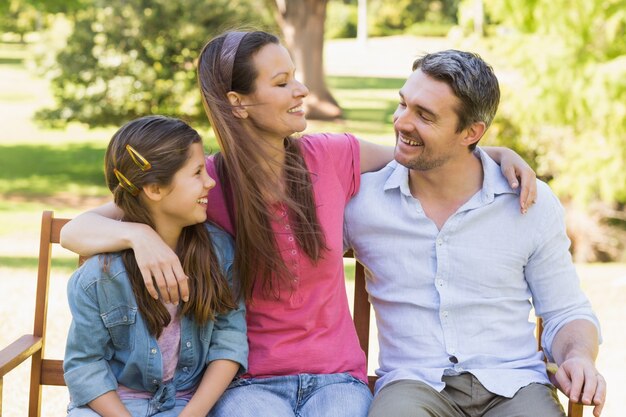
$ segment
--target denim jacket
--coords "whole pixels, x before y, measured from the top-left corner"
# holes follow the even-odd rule
[[[161,354],[155,337],[149,333],[143,318],[140,314],[120,253],[110,254],[109,269],[105,274],[102,268],[102,255],[90,258],[73,275],[68,284],[68,297],[72,319],[67,341],[64,364],[64,376],[74,406],[84,405],[109,391],[116,390],[119,383],[133,389],[154,393],[153,398],[164,411],[174,405],[176,391],[188,390],[197,387],[208,363],[214,360],[227,359],[239,363],[241,372],[246,371],[248,351],[244,303],[240,301],[237,308],[225,314],[217,315],[215,320],[200,326],[190,317],[181,317],[181,343],[179,359],[173,379],[164,384],[162,380],[163,368]],[[214,250],[225,275],[232,287],[231,271],[234,251],[232,241],[229,235],[212,225],[207,225],[213,244]]]

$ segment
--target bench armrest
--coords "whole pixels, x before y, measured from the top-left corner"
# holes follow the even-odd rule
[[[24,335],[0,351],[0,379],[35,353],[41,350],[42,344],[42,338],[31,335]]]

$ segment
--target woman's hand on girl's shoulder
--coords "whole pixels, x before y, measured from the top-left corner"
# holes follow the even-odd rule
[[[136,233],[132,240],[132,246],[138,266],[149,294],[156,299],[160,298],[167,303],[178,304],[181,299],[186,302],[189,298],[188,278],[184,272],[178,256],[161,238],[152,228],[146,227],[142,233]]]

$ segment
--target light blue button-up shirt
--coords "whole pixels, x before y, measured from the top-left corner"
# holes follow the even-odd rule
[[[210,321],[201,326],[190,317],[184,316],[181,320],[181,343],[178,362],[174,376],[171,381],[162,381],[163,365],[160,350],[155,337],[149,333],[147,326],[139,311],[125,267],[119,254],[110,254],[108,271],[103,270],[101,256],[95,256],[87,260],[74,274],[68,284],[68,298],[72,316],[72,322],[69,330],[64,363],[64,377],[74,405],[81,406],[110,391],[117,390],[118,383],[133,389],[153,393],[153,404],[163,411],[173,407],[177,391],[186,391],[197,387],[209,362],[220,359],[227,359],[240,364],[240,373],[246,371],[248,351],[244,302],[240,301],[237,308],[226,313],[217,315],[215,321]],[[215,252],[224,275],[232,287],[232,265],[234,252],[232,240],[228,234],[214,226],[207,224]]]
[[[564,324],[575,319],[588,319],[600,328],[589,302],[579,287],[579,281],[568,250],[570,243],[566,235],[562,207],[547,185],[539,180],[537,204],[524,215],[519,213],[519,196],[508,184],[498,165],[478,148],[475,155],[482,161],[484,176],[483,187],[449,218],[440,230],[425,214],[419,201],[410,194],[407,168],[393,161],[380,171],[363,175],[360,192],[346,207],[344,233],[346,246],[353,248],[357,259],[365,265],[367,291],[375,310],[380,348],[377,391],[390,382],[402,379],[419,380],[440,391],[445,387],[441,376],[471,372],[490,392],[511,398],[520,388],[534,382],[549,384],[541,353],[537,353],[533,322],[528,319],[533,305],[537,315],[543,317],[545,327],[542,340],[548,358],[555,335]]]

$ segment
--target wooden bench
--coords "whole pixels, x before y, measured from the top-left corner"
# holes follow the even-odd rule
[[[361,346],[367,358],[369,358],[370,313],[371,308],[365,286],[365,274],[363,265],[355,260],[354,289],[353,319]],[[583,417],[583,404],[568,401],[567,414],[568,417]],[[538,350],[542,350],[540,341],[543,328],[541,317],[537,317],[537,334]],[[374,386],[378,377],[374,375],[368,375],[369,388],[374,392]],[[353,258],[353,253],[350,251],[343,256],[347,258]]]
[[[65,382],[63,377],[62,360],[54,360],[45,358],[46,331],[52,246],[59,243],[60,229],[71,219],[54,219],[52,211],[44,211],[42,217],[40,241],[34,322],[32,334],[24,335],[0,351],[0,417],[2,416],[2,386],[3,376],[31,357],[31,364],[28,417],[39,417],[41,413],[42,386],[46,385],[51,386],[64,386]],[[77,256],[78,263],[83,261]]]
[[[53,211],[44,211],[42,217],[40,241],[34,322],[32,334],[24,335],[0,351],[0,417],[2,416],[2,399],[3,377],[31,357],[31,366],[28,417],[37,417],[41,416],[41,409],[42,387],[46,385],[51,386],[64,386],[62,361],[45,358],[45,346],[52,245],[59,244],[60,230],[70,219],[54,218]],[[355,267],[354,322],[361,346],[367,357],[369,348],[370,306],[365,288],[365,280],[364,267],[357,261]],[[568,409],[568,417],[582,417],[582,405],[570,403]],[[372,392],[377,376],[368,376],[370,388]],[[542,328],[541,319],[538,319],[539,336]],[[78,257],[78,266],[84,259]],[[349,252],[346,257],[353,257]]]

